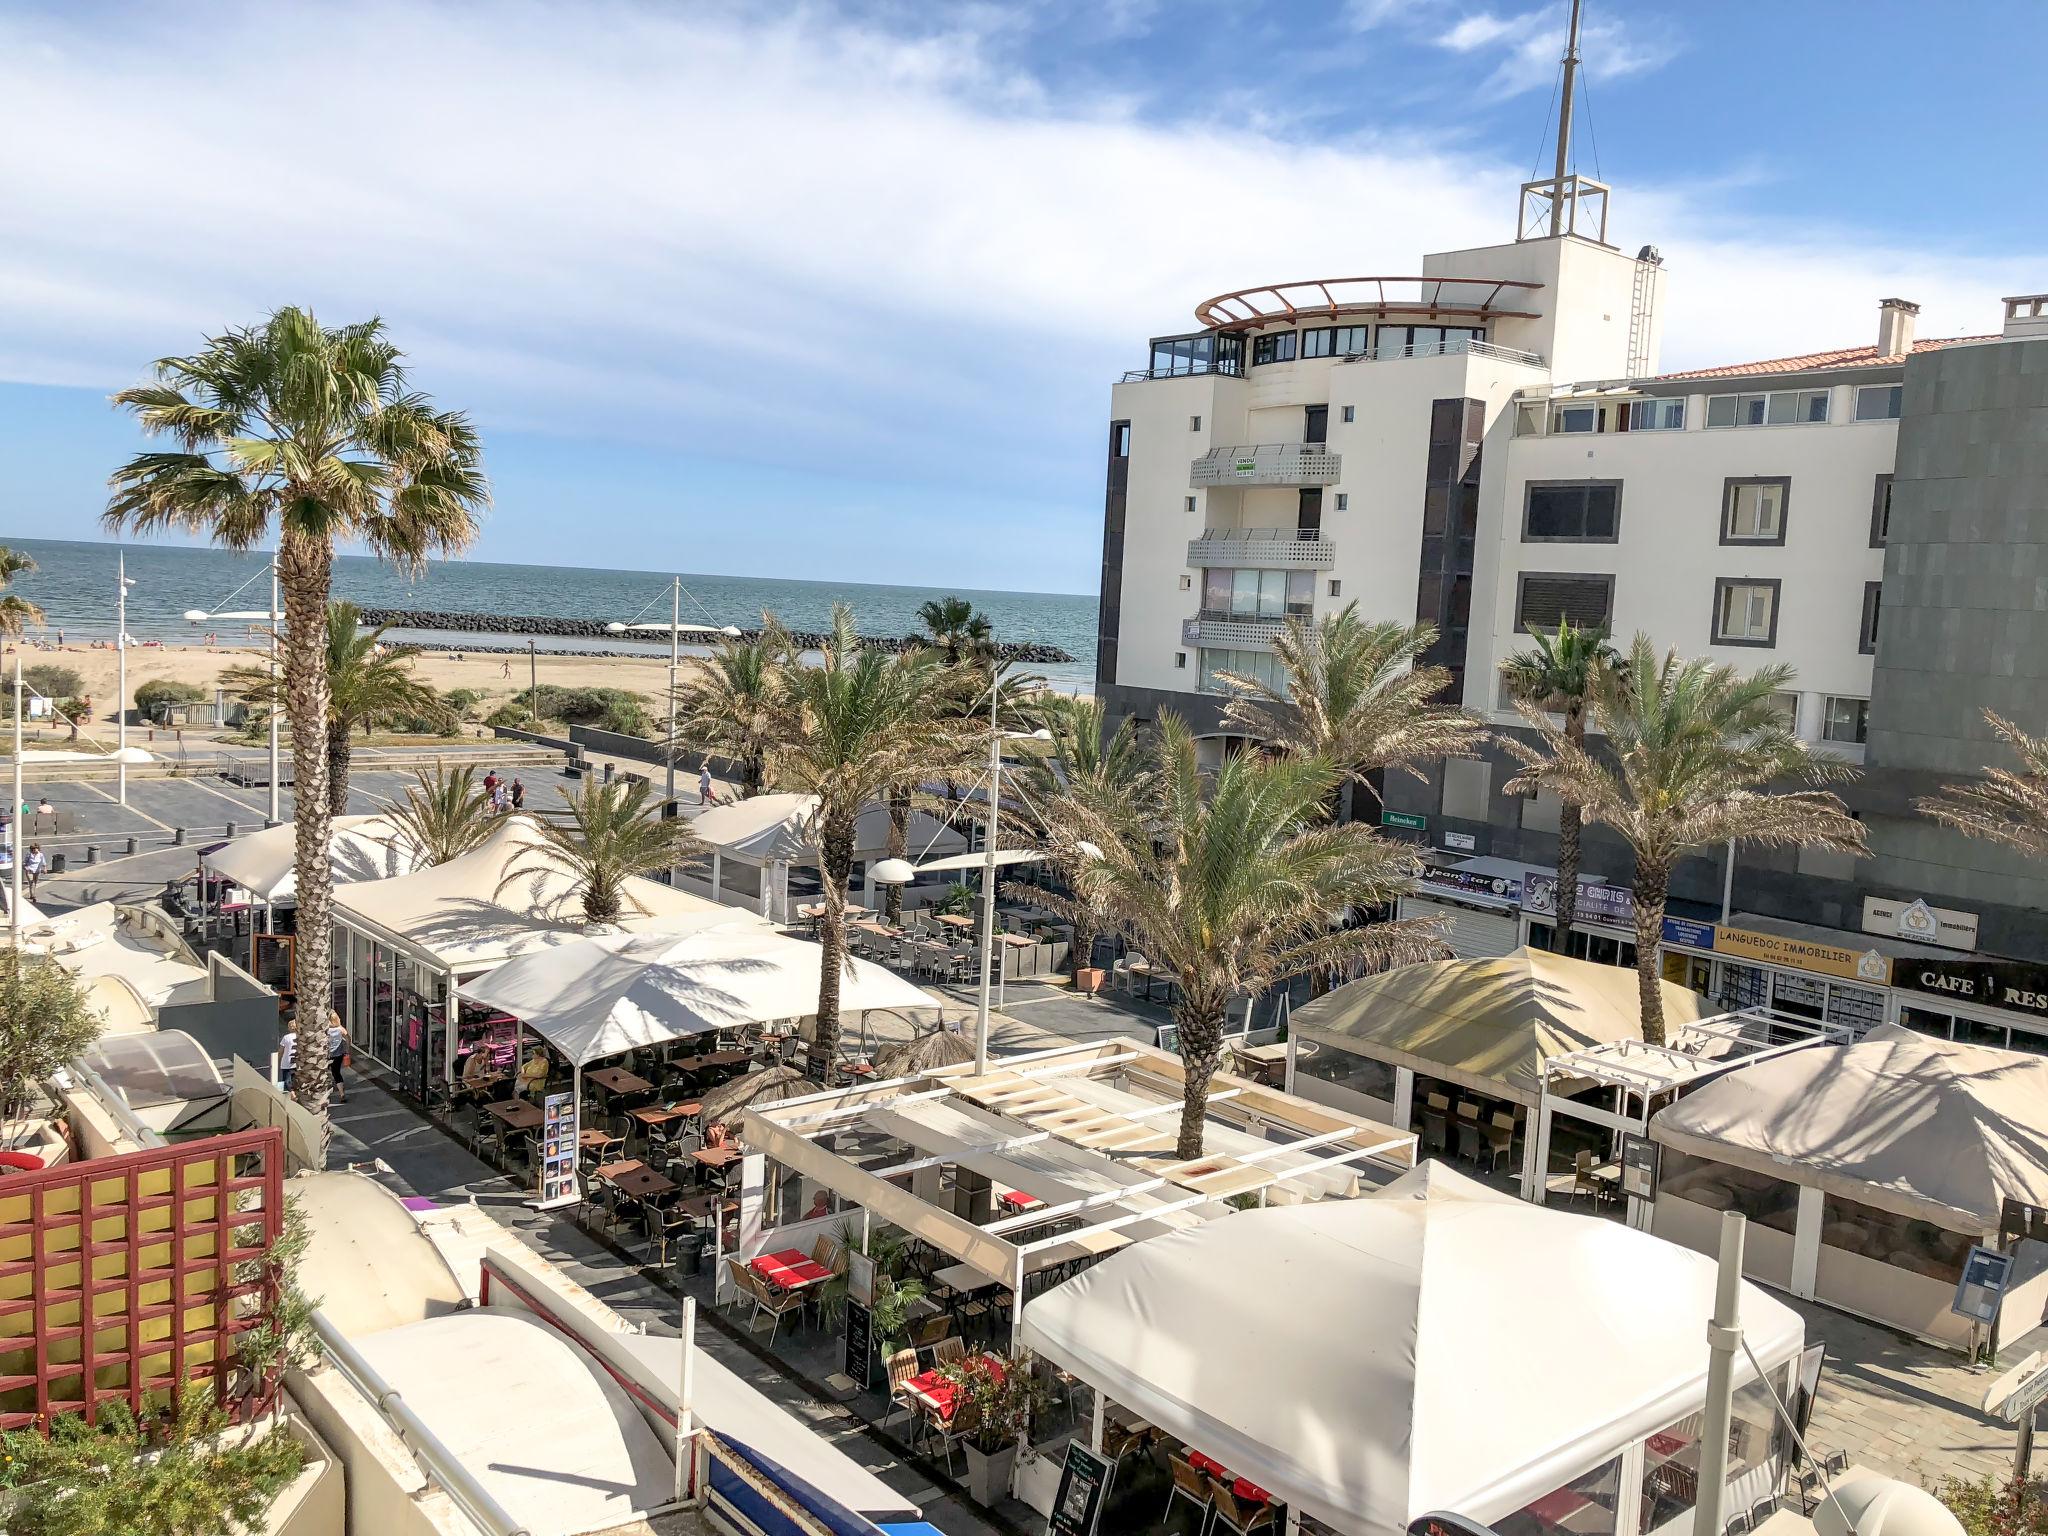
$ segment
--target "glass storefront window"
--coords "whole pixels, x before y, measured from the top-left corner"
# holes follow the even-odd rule
[[[1952,1285],[1958,1281],[1974,1238],[1931,1223],[1828,1194],[1823,1199],[1821,1241],[1824,1246],[1868,1258]]]
[[[1306,1052],[1299,1056],[1296,1069],[1299,1076],[1311,1078],[1390,1104],[1395,1096],[1395,1068],[1388,1063],[1338,1047],[1328,1042],[1316,1042],[1311,1055]]]
[[[1518,1510],[1491,1523],[1498,1536],[1546,1536],[1552,1532],[1565,1532],[1572,1536],[1611,1536],[1617,1531],[1621,1465],[1618,1457],[1596,1467]]]
[[[1684,1154],[1666,1146],[1662,1155],[1658,1191],[1719,1211],[1738,1210],[1753,1224],[1789,1235],[1795,1231],[1799,1185],[1742,1168]]]

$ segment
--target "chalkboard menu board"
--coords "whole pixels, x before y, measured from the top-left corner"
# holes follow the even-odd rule
[[[1050,1536],[1094,1536],[1113,1480],[1114,1465],[1078,1441],[1070,1441],[1068,1447],[1049,1524]]]
[[[846,1308],[846,1342],[844,1372],[863,1390],[870,1384],[873,1350],[872,1320],[869,1308],[850,1299]]]

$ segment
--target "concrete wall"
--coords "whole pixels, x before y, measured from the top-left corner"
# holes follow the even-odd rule
[[[347,1490],[346,1529],[348,1536],[475,1536],[475,1527],[436,1486],[431,1488],[404,1444],[363,1396],[332,1366],[287,1373],[286,1386],[293,1402],[344,1469]]]

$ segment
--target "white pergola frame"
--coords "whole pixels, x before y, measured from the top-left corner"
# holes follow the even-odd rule
[[[1525,1138],[1523,1197],[1539,1204],[1546,1202],[1552,1122],[1560,1115],[1609,1129],[1617,1151],[1623,1134],[1647,1138],[1649,1121],[1665,1095],[1674,1096],[1729,1072],[1815,1045],[1840,1042],[1848,1037],[1842,1028],[1760,1007],[1717,1015],[1681,1026],[1671,1044],[1655,1045],[1635,1040],[1613,1041],[1544,1059],[1541,1069],[1542,1089],[1534,1132]],[[1566,1092],[1581,1092],[1588,1081],[1614,1090],[1612,1109],[1566,1097]],[[1644,1230],[1650,1227],[1651,1202],[1628,1195],[1628,1225]],[[1789,1033],[1796,1037],[1771,1044],[1771,1035]],[[1722,1054],[1708,1056],[1703,1053],[1713,1046],[1728,1047]]]
[[[1180,1058],[1148,1045],[1121,1040],[1066,1044],[994,1061],[983,1078],[968,1064],[936,1068],[916,1075],[838,1088],[746,1110],[739,1125],[742,1146],[862,1207],[865,1221],[877,1217],[1010,1287],[1012,1344],[1030,1275],[1065,1257],[1108,1252],[1128,1241],[1115,1235],[1129,1225],[1221,1206],[1234,1197],[1256,1193],[1261,1204],[1276,1185],[1316,1199],[1311,1177],[1370,1159],[1400,1170],[1415,1162],[1416,1135],[1220,1072],[1211,1081],[1212,1122],[1229,1129],[1256,1130],[1270,1146],[1218,1153],[1187,1164],[1174,1158],[1166,1132],[1148,1131],[1148,1123],[1180,1111]],[[891,1181],[904,1174],[1047,1142],[1143,1178],[979,1225]],[[873,1115],[926,1102],[955,1102],[984,1121],[992,1117],[1008,1122],[1007,1132],[956,1150],[914,1156],[866,1169],[818,1142],[820,1136],[857,1127]],[[1053,1095],[1060,1078],[1124,1078],[1124,1090],[1160,1092],[1160,1102],[1132,1111],[1099,1110],[1081,1117],[1072,1108],[1026,1107],[1019,1102]],[[1118,1125],[1154,1145],[1110,1153],[1086,1138]],[[1030,1229],[1076,1218],[1080,1228],[1032,1238]],[[1318,1154],[1284,1167],[1268,1166],[1277,1158]],[[1202,1186],[1218,1179],[1235,1186],[1220,1190]]]

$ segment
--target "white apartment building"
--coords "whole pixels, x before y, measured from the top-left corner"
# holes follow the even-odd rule
[[[1872,859],[1742,851],[1731,877],[1720,858],[1690,861],[1674,884],[1678,912],[1775,929],[1786,953],[1827,951],[1834,975],[1811,1008],[2015,1039],[2014,1010],[1955,1002],[2009,995],[2048,1047],[2048,879],[2002,851],[1941,832],[1912,810],[1913,798],[1998,760],[1982,708],[2048,731],[2048,298],[2011,298],[2001,332],[1958,338],[1917,338],[1915,305],[1884,298],[1862,345],[1666,374],[1659,371],[1660,316],[1668,273],[1651,246],[1631,256],[1607,240],[1605,188],[1568,175],[1523,187],[1523,225],[1514,243],[1425,256],[1419,277],[1292,281],[1220,295],[1196,306],[1197,329],[1153,338],[1148,362],[1112,388],[1097,688],[1118,714],[1181,713],[1219,754],[1229,749],[1217,672],[1271,673],[1271,641],[1289,615],[1322,615],[1356,599],[1367,618],[1430,622],[1463,702],[1507,731],[1519,726],[1497,679],[1500,661],[1561,615],[1744,668],[1783,662],[1796,672],[1784,703],[1803,737],[1864,766],[1847,796],[1871,832]],[[1452,865],[1439,891],[1508,910],[1484,943],[1531,932],[1518,892],[1555,859],[1556,806],[1502,795],[1512,764],[1495,749],[1384,785],[1386,823]],[[1719,961],[1689,970],[1681,955],[1673,972],[1744,1000],[1796,998]],[[1586,843],[1589,876],[1626,890],[1628,851],[1596,829]],[[1630,935],[1612,925],[1574,942],[1624,959]]]

